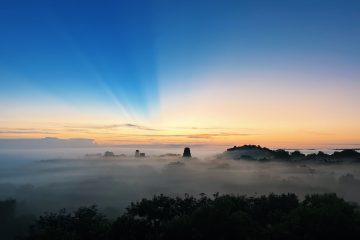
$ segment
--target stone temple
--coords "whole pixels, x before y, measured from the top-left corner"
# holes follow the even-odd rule
[[[135,152],[135,157],[140,157],[140,152],[141,151],[137,150]]]
[[[191,157],[191,152],[189,147],[186,147],[184,148],[183,157]]]

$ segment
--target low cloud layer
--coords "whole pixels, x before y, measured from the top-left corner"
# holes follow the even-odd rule
[[[65,126],[65,128],[79,129],[94,130],[102,130],[106,129],[110,130],[117,129],[122,129],[126,128],[142,130],[149,131],[162,131],[159,129],[152,128],[137,124],[130,123],[126,123],[124,124],[119,124],[101,125],[91,125],[73,126]]]
[[[0,149],[15,149],[42,148],[65,148],[70,147],[74,148],[81,147],[92,147],[96,146],[96,145],[93,139],[64,139],[48,137],[47,138],[31,139],[0,139]]]
[[[235,139],[243,138],[247,139],[261,134],[255,129],[244,129],[216,127],[176,127],[168,127],[164,126],[160,128],[129,122],[127,123],[101,124],[70,124],[48,123],[37,124],[29,126],[26,124],[19,128],[9,126],[0,128],[0,136],[3,146],[6,139],[28,139],[25,141],[30,142],[30,139],[34,141],[43,141],[39,139],[48,137],[55,138],[67,138],[76,137],[88,139],[93,137],[99,144],[124,144],[165,143],[186,143],[190,144],[206,142],[206,143],[221,144],[225,141],[231,142]],[[11,141],[5,143],[10,146]],[[43,147],[49,147],[45,143]],[[17,143],[13,141],[17,146]]]
[[[22,211],[41,213],[45,211],[54,211],[64,207],[73,208],[86,205],[97,204],[108,214],[119,212],[132,201],[157,194],[180,195],[187,193],[196,195],[201,193],[212,194],[216,192],[253,195],[258,194],[293,192],[297,193],[300,197],[310,193],[335,192],[348,200],[360,202],[360,193],[357,189],[360,179],[360,164],[338,164],[328,165],[309,163],[261,162],[251,161],[238,161],[227,159],[218,160],[214,157],[184,159],[175,155],[160,155],[169,151],[163,149],[153,153],[144,158],[135,158],[131,156],[110,158],[93,155],[86,157],[54,157],[50,160],[32,161],[25,164],[15,166],[3,165],[0,169],[0,199],[14,198],[21,202]]]

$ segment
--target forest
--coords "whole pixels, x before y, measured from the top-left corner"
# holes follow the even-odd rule
[[[211,196],[203,194],[196,196],[186,195],[182,197],[174,197],[163,195],[156,195],[151,198],[145,198],[130,204],[121,215],[115,218],[109,218],[101,212],[100,208],[96,205],[78,208],[75,212],[62,209],[57,212],[48,212],[39,216],[21,215],[16,214],[17,201],[11,199],[0,201],[0,229],[1,239],[54,240],[109,240],[122,239],[126,240],[145,239],[152,239],[156,240],[165,239],[173,240],[192,239],[302,239],[360,239],[360,213],[358,204],[348,202],[332,193],[306,195],[301,201],[295,194],[273,194],[256,196],[234,195],[227,194],[223,196],[217,193]]]

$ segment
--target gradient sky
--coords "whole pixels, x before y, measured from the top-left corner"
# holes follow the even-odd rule
[[[305,0],[243,1],[218,0],[98,1],[31,1],[1,0],[0,5],[0,138],[37,138],[48,137],[71,138],[93,138],[97,143],[116,144],[149,143],[197,143],[239,145],[247,143],[260,144],[272,147],[325,147],[360,146],[360,1]]]

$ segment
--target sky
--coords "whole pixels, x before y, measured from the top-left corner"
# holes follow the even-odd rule
[[[0,139],[43,138],[47,137],[92,139],[99,144],[195,144],[226,145],[259,144],[271,147],[360,147],[360,1],[309,0],[239,1],[226,0],[82,1],[33,1],[1,0],[0,5]]]

